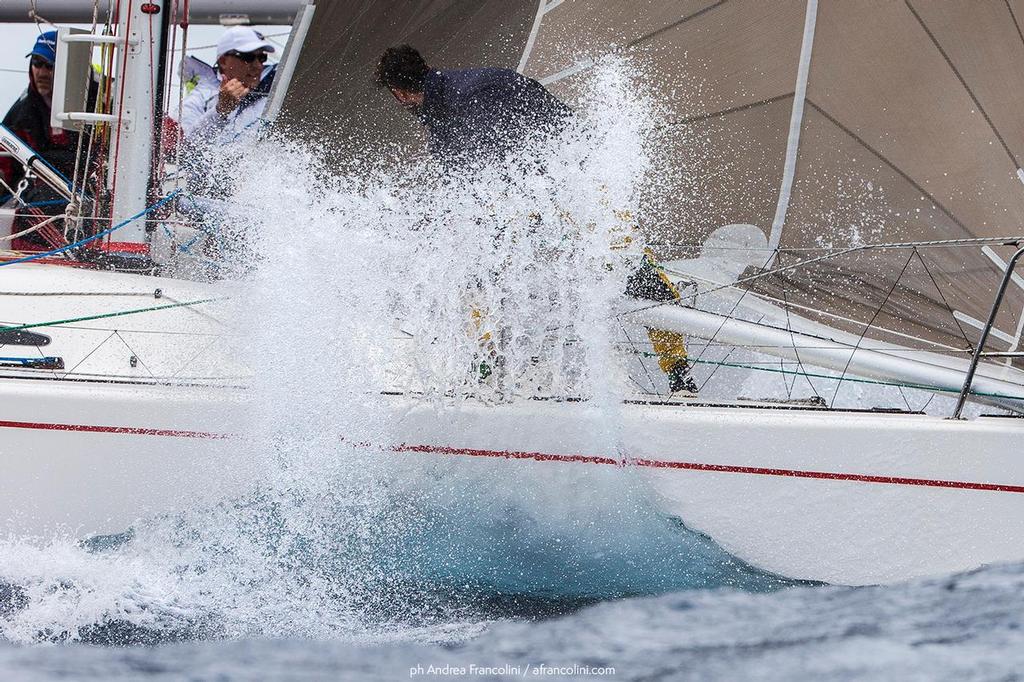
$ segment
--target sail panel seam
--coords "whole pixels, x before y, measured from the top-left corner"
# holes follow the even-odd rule
[[[962,222],[947,208],[929,192],[919,184],[896,164],[835,118],[809,98],[806,103],[817,111],[833,124],[870,152],[909,183],[917,191],[926,198],[965,233],[971,234],[966,225]]]
[[[748,103],[715,112],[706,113],[676,120],[668,121],[666,125],[685,125],[702,122],[711,119],[730,115],[730,114],[761,107],[781,101],[794,96],[794,93],[787,93],[762,100]]]
[[[626,48],[631,48],[656,37],[662,34],[672,30],[685,23],[717,8],[724,4],[728,0],[717,0],[719,1],[682,18],[674,22],[642,36],[626,44]]]
[[[985,109],[949,56],[922,18],[915,9],[909,0],[905,0],[906,5],[950,68],[980,112],[1013,164],[1015,169],[1019,171],[1021,167],[1019,162]]]
[[[780,186],[776,211],[769,236],[768,244],[769,250],[776,251],[781,241],[781,234],[788,210],[795,174],[806,92],[816,22],[817,0],[808,0],[795,90],[789,130],[782,182]],[[767,265],[772,266],[776,257],[772,256]]]
[[[525,68],[533,49],[544,15],[559,6],[563,0],[540,0],[540,5],[522,57],[517,68],[518,73],[524,73]],[[718,1],[678,20],[633,40],[626,44],[624,49],[630,49],[680,26],[685,23],[717,8],[724,4],[727,0]],[[594,65],[595,59],[585,60],[540,80],[541,84],[548,85],[580,72]]]
[[[1004,2],[1010,15],[1019,36],[1021,40],[1022,46],[1024,46],[1024,32],[1022,32],[1020,25],[1012,8],[1008,0],[1004,0]]]

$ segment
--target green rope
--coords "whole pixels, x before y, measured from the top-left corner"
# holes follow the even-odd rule
[[[707,364],[775,373],[790,374],[823,379],[840,380],[837,376],[767,367],[720,361],[695,359],[688,358],[688,362],[694,363]],[[911,388],[934,392],[959,393],[961,389],[947,388],[922,384],[891,382],[860,378],[847,378],[842,381],[904,388]],[[970,395],[1017,400],[1024,400],[1024,396],[1017,396],[971,390]],[[648,357],[659,357],[656,353],[648,352],[640,352],[641,355]]]
[[[195,305],[215,301],[219,299],[210,298],[200,300],[176,303],[109,313],[43,322],[25,324],[14,326],[0,327],[0,332],[13,331],[39,327],[54,326],[78,322],[123,316],[154,311]]]

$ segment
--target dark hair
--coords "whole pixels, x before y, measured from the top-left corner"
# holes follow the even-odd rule
[[[383,87],[400,89],[415,92],[422,92],[424,87],[424,78],[429,69],[422,55],[414,48],[406,43],[398,46],[391,47],[384,51],[379,60],[376,69],[376,82]]]

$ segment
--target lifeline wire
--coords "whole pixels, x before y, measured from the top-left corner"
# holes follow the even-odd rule
[[[745,363],[730,363],[725,361],[705,360],[695,358],[690,361],[699,364],[708,364],[723,367],[746,369],[765,372],[804,376],[832,380],[840,380],[840,376],[830,375],[797,370],[797,371],[753,365]],[[910,388],[934,392],[957,393],[962,389],[947,388],[924,384],[891,382],[871,379],[844,377],[843,382],[859,383],[904,388]],[[971,390],[971,395],[1014,400],[1024,400],[1024,396],[1020,396]],[[659,357],[656,353],[644,351],[634,351],[645,357]]]
[[[85,321],[124,316],[167,309],[196,305],[216,301],[221,299],[210,298],[184,302],[179,302],[157,306],[78,317],[12,326],[0,327],[0,332],[4,332],[50,326],[54,326]]]

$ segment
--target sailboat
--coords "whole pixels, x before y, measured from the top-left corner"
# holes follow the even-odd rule
[[[665,187],[668,219],[648,225],[647,239],[665,272],[689,286],[682,300],[651,305],[636,302],[623,315],[634,322],[776,357],[809,378],[808,366],[851,380],[963,397],[947,416],[904,410],[839,409],[823,401],[719,401],[671,398],[657,389],[622,397],[616,448],[608,448],[602,408],[591,401],[517,400],[491,404],[468,399],[456,407],[395,390],[380,396],[392,417],[393,442],[372,444],[400,457],[444,462],[500,479],[511,468],[557,479],[583,467],[625,467],[638,474],[661,510],[754,566],[789,577],[845,584],[885,583],[1024,559],[1024,468],[1016,454],[1024,439],[1024,384],[1019,351],[1024,288],[1012,270],[1023,244],[1024,142],[1015,118],[1024,84],[1017,65],[1024,50],[1017,3],[844,2],[727,0],[615,2],[544,0],[537,2],[322,3],[304,6],[285,57],[277,125],[309,136],[328,135],[333,121],[373,117],[382,124],[366,134],[386,139],[412,124],[382,111],[366,75],[385,46],[409,41],[444,66],[494,65],[516,68],[567,99],[605,53],[651,65],[648,85],[665,96],[665,129],[679,130],[677,159],[692,159],[685,146],[700,138],[705,181],[687,188]],[[0,318],[32,351],[3,369],[2,458],[10,474],[0,484],[6,525],[18,533],[36,533],[63,526],[81,534],[117,532],[145,514],[230,494],[244,484],[244,463],[230,444],[247,400],[248,368],[230,366],[217,351],[217,302],[226,286],[56,265],[48,257],[19,263],[19,255],[0,265]],[[160,217],[126,228],[121,237],[159,254]],[[112,226],[154,207],[146,179],[131,202],[113,205]],[[152,177],[151,137],[138,146],[139,177]],[[965,398],[993,411],[964,419]],[[324,73],[341,86],[323,98]],[[117,315],[118,325],[88,324]],[[109,112],[111,126],[128,111]]]

